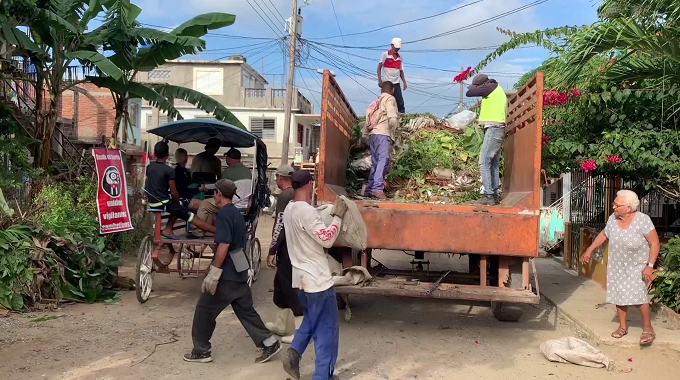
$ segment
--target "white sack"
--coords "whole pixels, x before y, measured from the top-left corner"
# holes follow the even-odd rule
[[[351,164],[351,167],[357,170],[364,171],[368,171],[371,169],[372,163],[372,159],[370,155],[354,160]]]
[[[546,341],[540,345],[540,351],[546,359],[553,362],[577,364],[583,366],[597,368],[609,368],[610,362],[609,358],[601,351],[593,347],[586,342],[573,337],[567,337],[559,339]]]
[[[476,113],[468,110],[464,110],[450,117],[446,121],[450,127],[463,131],[475,121],[477,117]]]
[[[361,284],[372,279],[372,276],[369,274],[367,269],[361,266],[354,266],[349,268],[346,268],[341,272],[342,276],[333,276],[332,279],[335,286],[345,286],[356,285]]]
[[[336,241],[336,245],[362,250],[367,249],[367,228],[361,216],[358,206],[352,201],[346,197],[341,195],[341,197],[347,205],[348,209],[343,218],[339,236]],[[327,205],[323,205],[317,208],[325,224],[328,225],[331,223],[333,218],[331,214],[333,206],[331,203]]]

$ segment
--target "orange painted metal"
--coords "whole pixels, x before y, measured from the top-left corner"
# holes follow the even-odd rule
[[[537,257],[540,213],[540,181],[541,159],[543,74],[539,72],[522,88],[508,99],[507,136],[503,149],[503,203],[497,206],[417,204],[357,201],[362,216],[368,228],[368,248],[410,250],[508,256]],[[342,194],[347,164],[351,131],[355,115],[339,87],[330,74],[324,73],[317,199],[321,203],[334,201],[338,193]]]

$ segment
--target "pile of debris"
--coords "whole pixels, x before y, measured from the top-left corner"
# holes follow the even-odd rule
[[[464,112],[447,119],[440,119],[430,114],[406,114],[401,120],[399,126],[393,134],[395,139],[392,145],[390,157],[390,167],[385,182],[386,195],[394,202],[408,202],[448,204],[468,203],[479,198],[481,181],[477,165],[477,159],[483,138],[483,134],[479,128],[473,124],[476,115],[469,111]],[[371,167],[371,159],[367,136],[361,133],[365,121],[356,124],[350,153],[351,160],[348,169],[346,187],[353,197],[361,199]]]

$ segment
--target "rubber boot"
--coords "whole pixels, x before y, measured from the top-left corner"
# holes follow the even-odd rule
[[[264,325],[269,329],[271,333],[281,336],[287,335],[289,331],[289,321],[292,314],[292,309],[287,309],[277,308],[276,318],[274,323],[268,322]]]
[[[294,332],[292,335],[281,337],[281,342],[285,344],[291,344],[293,340],[294,336]],[[301,316],[299,317],[295,317],[295,330],[297,330],[301,325],[303,317]]]

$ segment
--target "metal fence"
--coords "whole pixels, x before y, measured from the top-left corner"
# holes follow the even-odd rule
[[[617,177],[609,178],[602,176],[594,176],[582,171],[576,171],[572,173],[569,220],[571,226],[569,250],[571,269],[577,269],[580,255],[585,247],[581,247],[581,230],[584,228],[598,234],[604,227],[613,210],[612,206],[618,190],[625,189],[635,191],[641,201],[639,211],[650,216],[660,237],[669,238],[680,232],[680,211],[676,202],[651,189],[645,189],[641,182]]]

